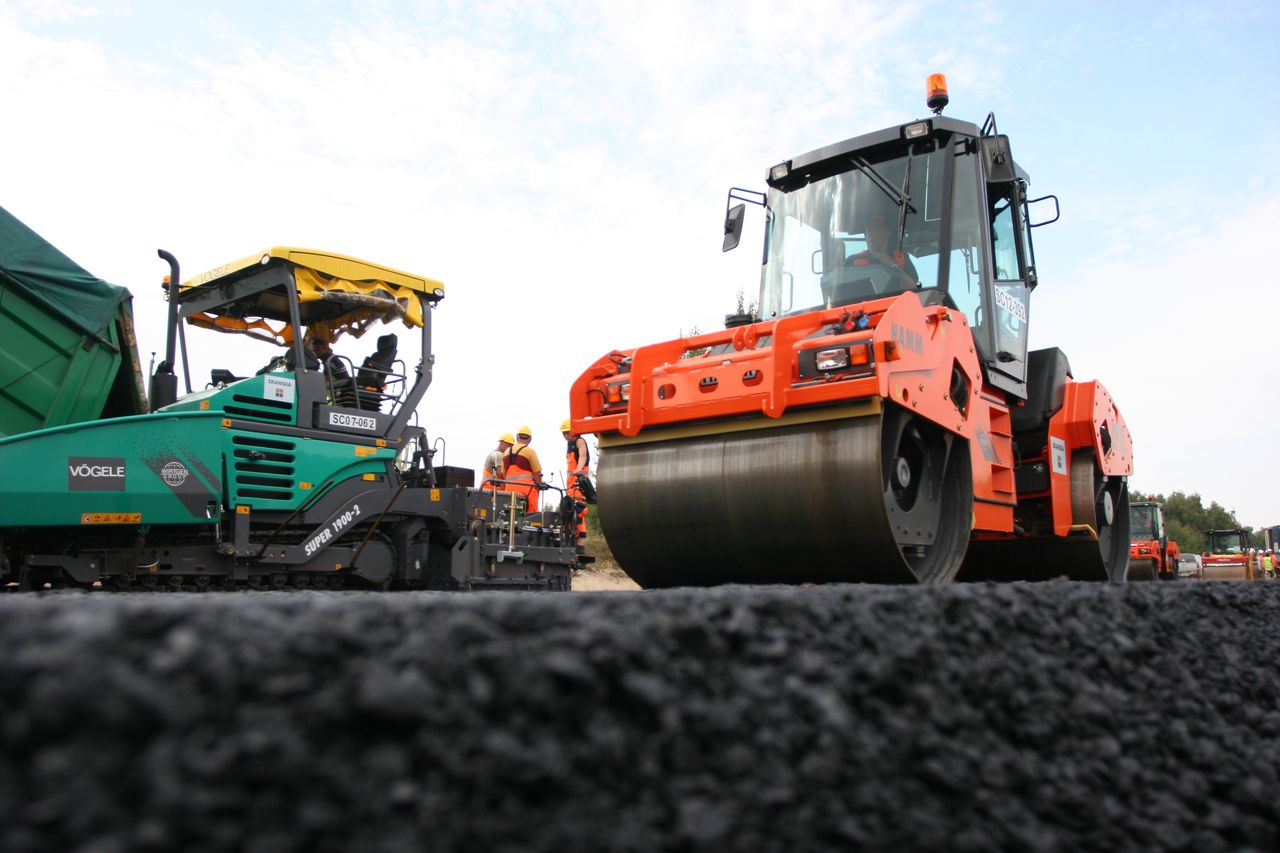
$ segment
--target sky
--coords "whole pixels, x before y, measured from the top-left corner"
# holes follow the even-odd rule
[[[1034,233],[1040,285],[1032,296],[1030,346],[1062,348],[1077,380],[1098,379],[1114,397],[1134,437],[1134,491],[1199,493],[1255,528],[1280,523],[1280,471],[1273,436],[1280,432],[1276,249],[1280,235],[1280,127],[1275,102],[1280,6],[1271,0],[1224,0],[1215,5],[1175,2],[719,2],[608,3],[468,0],[184,3],[143,0],[0,0],[0,204],[93,274],[132,290],[144,364],[164,349],[161,248],[177,255],[185,278],[269,246],[303,246],[351,255],[444,281],[447,295],[433,315],[434,382],[417,414],[447,464],[477,468],[500,434],[528,424],[548,471],[561,471],[564,444],[558,433],[573,380],[605,353],[720,328],[742,293],[749,303],[758,292],[762,215],[754,209],[737,252],[719,250],[728,188],[763,189],[768,166],[830,143],[925,116],[925,78],[945,72],[952,96],[946,115],[980,124],[992,112],[1037,195],[1056,195],[1063,217]],[[259,353],[190,337],[197,377],[218,366],[243,374],[260,366]],[[367,339],[335,347],[358,362],[373,343]]]

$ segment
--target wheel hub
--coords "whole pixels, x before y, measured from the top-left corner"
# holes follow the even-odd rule
[[[899,487],[904,490],[909,487],[912,479],[912,475],[910,463],[903,457],[900,456],[896,459],[894,468],[895,472],[895,478]]]
[[[1109,490],[1104,490],[1102,495],[1098,503],[1098,512],[1099,520],[1102,525],[1110,526],[1113,522],[1114,518],[1114,500]]]

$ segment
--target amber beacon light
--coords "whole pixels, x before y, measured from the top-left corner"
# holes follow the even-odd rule
[[[928,76],[926,85],[927,99],[927,106],[936,114],[940,114],[949,101],[947,83],[944,73],[933,73]]]

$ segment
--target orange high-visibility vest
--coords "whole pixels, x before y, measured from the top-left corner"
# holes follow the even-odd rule
[[[579,457],[578,446],[579,437],[575,437],[567,442],[566,459],[566,494],[578,501],[585,503],[585,497],[577,484],[579,476],[589,474],[590,451],[584,440],[583,445],[586,456],[585,460]],[[585,536],[587,532],[585,518],[590,509],[585,505],[578,516],[577,532],[579,537]]]
[[[532,460],[522,452],[529,446],[525,445],[515,445],[507,454],[505,458],[507,489],[525,496],[528,512],[534,512],[538,511],[538,492],[534,475],[534,468]]]

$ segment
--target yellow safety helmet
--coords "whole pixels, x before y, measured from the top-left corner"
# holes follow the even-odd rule
[[[560,429],[561,432],[572,432],[572,423],[570,418],[567,418],[562,421]]]
[[[510,433],[504,433],[498,441],[503,442],[510,444],[514,444],[515,440],[514,436]]]
[[[516,435],[524,435],[532,438],[532,432],[530,428],[526,425],[518,428]]]

